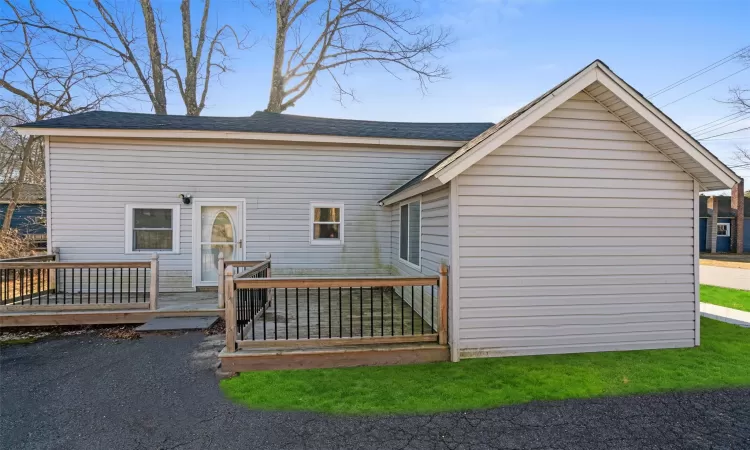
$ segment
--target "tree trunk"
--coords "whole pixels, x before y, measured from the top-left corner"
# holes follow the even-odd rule
[[[192,29],[190,11],[190,0],[182,0],[180,7],[182,18],[182,33],[186,70],[184,92],[183,97],[186,109],[186,115],[191,116],[200,116],[200,110],[198,107],[196,94],[197,70],[197,64],[196,57],[193,53],[192,42]]]
[[[166,90],[162,64],[162,56],[160,51],[154,13],[150,0],[140,0],[143,12],[149,51],[149,57],[154,87],[153,92],[154,97],[152,101],[155,113],[164,115],[167,114],[167,109]]]
[[[12,218],[18,202],[23,191],[26,174],[34,145],[35,138],[29,138],[24,147],[22,162],[19,172],[18,178],[11,194],[11,198],[6,211],[2,226],[2,230],[5,231],[10,230]]]
[[[274,57],[272,70],[271,87],[268,105],[266,109],[267,112],[281,113],[284,96],[284,90],[285,86],[283,73],[283,69],[287,28],[288,11],[284,1],[279,1],[276,8],[277,24]]]

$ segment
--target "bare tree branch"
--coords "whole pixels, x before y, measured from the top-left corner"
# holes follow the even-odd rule
[[[17,204],[28,186],[44,186],[44,157],[43,142],[40,137],[22,137],[11,128],[16,124],[96,109],[112,99],[130,96],[132,92],[113,83],[113,76],[118,70],[88,55],[89,42],[70,42],[70,37],[51,36],[44,30],[26,25],[22,19],[24,13],[9,0],[1,0],[1,4],[17,22],[0,26],[0,195],[11,199],[1,227],[6,231],[9,227]]]
[[[411,74],[425,91],[428,82],[447,77],[448,71],[444,66],[434,63],[438,53],[450,44],[449,32],[445,29],[419,24],[419,14],[399,7],[387,0],[280,0],[275,0],[276,30],[271,86],[267,111],[281,112],[294,106],[297,101],[307,94],[319,75],[326,74],[331,76],[340,96],[353,96],[351,90],[345,89],[336,74],[358,65],[376,63],[395,76],[391,68],[397,68]]]
[[[730,89],[730,98],[725,102],[732,105],[739,115],[738,117],[746,117],[750,116],[750,86],[737,86]],[[735,151],[734,155],[734,159],[738,162],[741,167],[746,168],[750,167],[750,148],[742,148],[738,146]],[[750,65],[750,49],[739,56],[740,61],[746,65]]]
[[[29,0],[25,8],[12,5],[10,0],[2,0],[11,6],[14,13],[9,17],[0,17],[0,29],[19,26],[65,39],[71,49],[86,48],[88,58],[96,56],[118,70],[111,75],[117,81],[138,89],[139,93],[147,98],[156,114],[168,114],[167,95],[171,82],[175,83],[188,115],[199,115],[204,108],[211,80],[229,70],[229,56],[224,44],[231,38],[239,49],[245,49],[245,37],[241,38],[229,24],[218,25],[214,32],[209,28],[210,0],[204,0],[200,24],[195,32],[191,23],[191,0],[182,0],[180,4],[180,14],[182,25],[182,51],[185,59],[171,59],[166,34],[163,29],[164,17],[154,6],[153,0],[138,0],[140,8],[132,7],[134,3],[111,2],[107,0],[90,0],[90,5],[83,7],[75,0],[61,0],[68,15],[56,13],[54,18],[33,0]],[[202,92],[198,92],[198,85],[202,86]],[[193,50],[193,39],[197,40]]]

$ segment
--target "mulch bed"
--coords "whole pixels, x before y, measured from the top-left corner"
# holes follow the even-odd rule
[[[88,334],[96,334],[103,337],[113,339],[125,339],[130,340],[139,338],[139,334],[134,329],[139,325],[120,325],[116,326],[102,325],[71,326],[39,327],[23,327],[7,328],[0,330],[0,342],[7,341],[13,341],[25,339],[36,339],[48,337],[73,336]]]

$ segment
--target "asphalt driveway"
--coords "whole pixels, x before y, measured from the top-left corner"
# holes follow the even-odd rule
[[[150,336],[134,341],[115,340],[89,335],[44,340],[34,344],[0,349],[0,447],[11,449],[344,449],[455,449],[546,448],[565,449],[608,448],[750,448],[750,389],[540,403],[469,412],[403,417],[340,417],[301,413],[253,411],[224,400],[212,369],[214,344],[198,332],[171,336]]]

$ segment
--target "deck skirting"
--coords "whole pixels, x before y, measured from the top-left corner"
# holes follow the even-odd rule
[[[267,370],[280,370],[347,367],[414,364],[450,361],[449,346],[435,343],[414,343],[412,344],[391,344],[317,348],[281,349],[276,348],[264,349],[242,349],[230,353],[225,350],[219,354],[223,372],[237,372]]]

